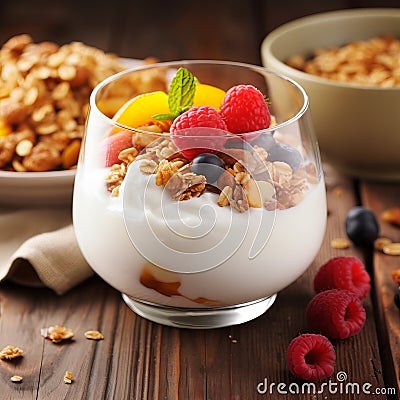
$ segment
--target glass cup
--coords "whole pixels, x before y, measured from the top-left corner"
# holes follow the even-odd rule
[[[318,253],[325,231],[327,214],[325,188],[318,147],[310,120],[307,97],[303,89],[294,81],[259,67],[240,62],[190,61],[161,63],[134,68],[115,75],[100,83],[92,93],[84,140],[75,181],[73,205],[73,218],[77,239],[84,256],[95,272],[120,292],[127,305],[138,314],[150,320],[175,327],[198,328],[214,328],[242,323],[260,316],[274,303],[277,293],[297,279],[308,267]],[[180,67],[184,67],[196,77],[195,105],[214,105],[217,110],[225,91],[236,85],[244,84],[256,86],[266,97],[271,117],[270,127],[256,131],[236,134],[215,127],[193,127],[170,132],[171,120],[154,120],[153,115],[165,111],[166,94],[172,78]]]

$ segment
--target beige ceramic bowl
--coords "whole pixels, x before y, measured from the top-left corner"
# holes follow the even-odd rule
[[[400,180],[400,86],[392,88],[369,87],[345,83],[340,83],[299,71],[286,65],[285,61],[291,56],[298,54],[311,55],[315,49],[343,45],[356,40],[364,40],[388,34],[400,38],[400,9],[374,9],[341,10],[308,16],[282,25],[269,34],[262,43],[261,51],[263,64],[267,67],[294,79],[303,86],[309,96],[311,114],[323,158],[341,171],[354,176],[378,180]]]

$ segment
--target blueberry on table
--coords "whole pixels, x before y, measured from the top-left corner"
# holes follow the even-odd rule
[[[400,309],[400,286],[398,287],[397,287],[394,297],[394,302],[396,306]]]
[[[211,153],[202,153],[197,156],[192,160],[191,167],[191,171],[198,175],[203,175],[206,179],[208,184],[215,182],[219,177],[224,170],[224,164],[222,160],[216,155]]]
[[[372,246],[374,242],[377,238],[379,234],[379,225],[375,216],[373,212],[367,208],[360,206],[356,206],[358,207],[354,207],[348,212],[345,223],[347,235],[356,246],[364,247],[367,246]]]
[[[281,161],[289,164],[294,171],[298,169],[301,164],[303,160],[302,156],[298,150],[291,146],[284,143],[276,142],[268,151],[268,161]]]

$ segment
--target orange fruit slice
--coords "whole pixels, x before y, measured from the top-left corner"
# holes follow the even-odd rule
[[[194,97],[194,106],[201,106],[206,105],[214,107],[218,112],[222,103],[222,102],[225,95],[225,91],[217,87],[205,84],[197,84]]]
[[[131,127],[137,127],[145,125],[154,120],[152,116],[156,114],[166,114],[170,113],[167,94],[161,91],[156,91],[139,95],[126,102],[117,112],[112,119],[121,124]]]

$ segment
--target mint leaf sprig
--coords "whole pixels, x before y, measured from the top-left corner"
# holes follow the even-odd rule
[[[157,120],[173,120],[180,115],[192,107],[194,101],[195,89],[197,82],[197,80],[193,74],[184,67],[179,68],[171,82],[168,94],[168,105],[170,110],[170,114],[156,114],[151,117]]]

